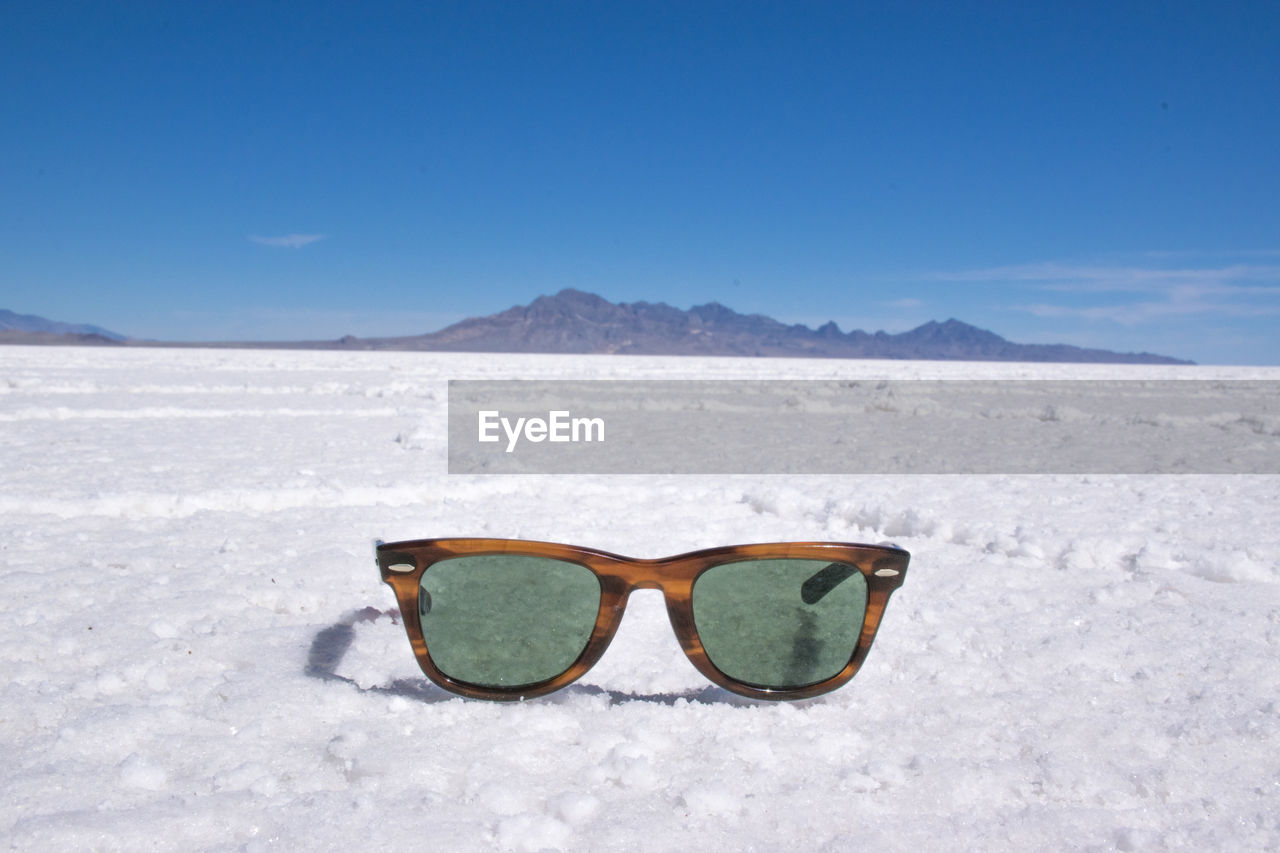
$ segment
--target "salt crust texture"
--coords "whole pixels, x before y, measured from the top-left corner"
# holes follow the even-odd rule
[[[0,724],[6,756],[0,772],[0,834],[12,849],[179,850],[367,849],[678,850],[1275,849],[1280,843],[1280,523],[1280,478],[1257,476],[1097,477],[446,477],[444,388],[447,378],[887,378],[1112,377],[1280,378],[1277,369],[997,365],[890,362],[0,347]],[[424,682],[372,562],[369,540],[451,535],[544,538],[650,557],[721,544],[777,540],[896,541],[914,553],[909,580],[893,601],[864,671],[844,690],[798,704],[753,703],[708,686],[679,653],[657,592],[638,592],[605,659],[575,687],[515,706],[459,700]]]

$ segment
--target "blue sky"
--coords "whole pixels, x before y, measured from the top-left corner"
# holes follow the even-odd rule
[[[1273,3],[899,3],[57,3],[5,3],[0,18],[0,307],[147,337],[194,340],[415,334],[573,286],[618,301],[665,301],[683,308],[711,301],[789,321],[895,331],[953,316],[1016,340],[1153,351],[1217,363],[1280,364],[1280,52],[1280,7]]]

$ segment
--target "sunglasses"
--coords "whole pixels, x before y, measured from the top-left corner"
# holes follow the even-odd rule
[[[662,589],[674,631],[688,659],[707,679],[734,693],[760,699],[785,700],[809,698],[841,687],[857,673],[871,646],[890,596],[903,582],[911,555],[897,546],[815,542],[737,545],[704,550],[658,559],[636,559],[572,545],[501,539],[445,538],[375,544],[382,579],[394,590],[407,633],[423,672],[438,686],[471,699],[514,700],[548,694],[580,678],[600,659],[618,628],[629,594],[635,589]]]

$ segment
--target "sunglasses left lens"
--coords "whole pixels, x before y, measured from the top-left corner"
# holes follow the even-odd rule
[[[697,632],[710,662],[729,678],[765,689],[792,689],[817,683],[837,675],[850,661],[856,648],[867,608],[867,581],[854,565],[811,559],[761,559],[722,564],[709,568],[696,579],[692,594],[692,608]]]
[[[550,558],[507,554],[454,557],[432,564],[422,575],[418,601],[423,637],[435,667],[454,680],[481,686],[515,688],[545,681],[567,671],[588,644],[600,608],[601,588],[595,574],[582,565]]]

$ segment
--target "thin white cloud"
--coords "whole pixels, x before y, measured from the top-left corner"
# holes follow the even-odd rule
[[[1159,267],[1078,265],[1046,262],[1036,264],[1014,265],[975,270],[935,274],[930,278],[961,282],[990,282],[995,283],[1022,282],[1039,284],[1045,289],[1078,292],[1137,292],[1166,290],[1180,285],[1240,287],[1231,282],[1269,282],[1280,287],[1280,265],[1234,264],[1218,267],[1189,267],[1175,268]],[[1278,290],[1263,286],[1258,290]]]
[[[1280,265],[1235,263],[1218,266],[1179,266],[1095,265],[1048,262],[934,274],[934,280],[1026,286],[1043,293],[1073,294],[1070,305],[1048,300],[1008,306],[1012,309],[1047,318],[1072,318],[1113,322],[1129,326],[1171,318],[1207,315],[1244,317],[1280,315]],[[1117,304],[1079,305],[1088,294],[1139,294],[1142,298]]]
[[[1168,260],[1203,258],[1218,255],[1201,250],[1153,250],[1139,253],[1139,257]],[[1251,250],[1234,250],[1229,254],[1234,257],[1248,257],[1271,258],[1280,257],[1280,249],[1255,249]]]
[[[280,236],[267,236],[251,235],[247,238],[252,242],[261,245],[276,248],[286,248],[299,249],[323,239],[327,235],[319,234],[289,234]]]
[[[1190,299],[1171,299],[1163,301],[1145,301],[1116,305],[1076,307],[1042,303],[1010,306],[1015,310],[1025,311],[1039,317],[1054,318],[1078,318],[1088,320],[1105,320],[1128,326],[1132,326],[1169,317],[1203,315],[1210,314],[1241,317],[1272,316],[1280,314],[1280,306],[1264,306],[1235,304],[1194,298]]]

